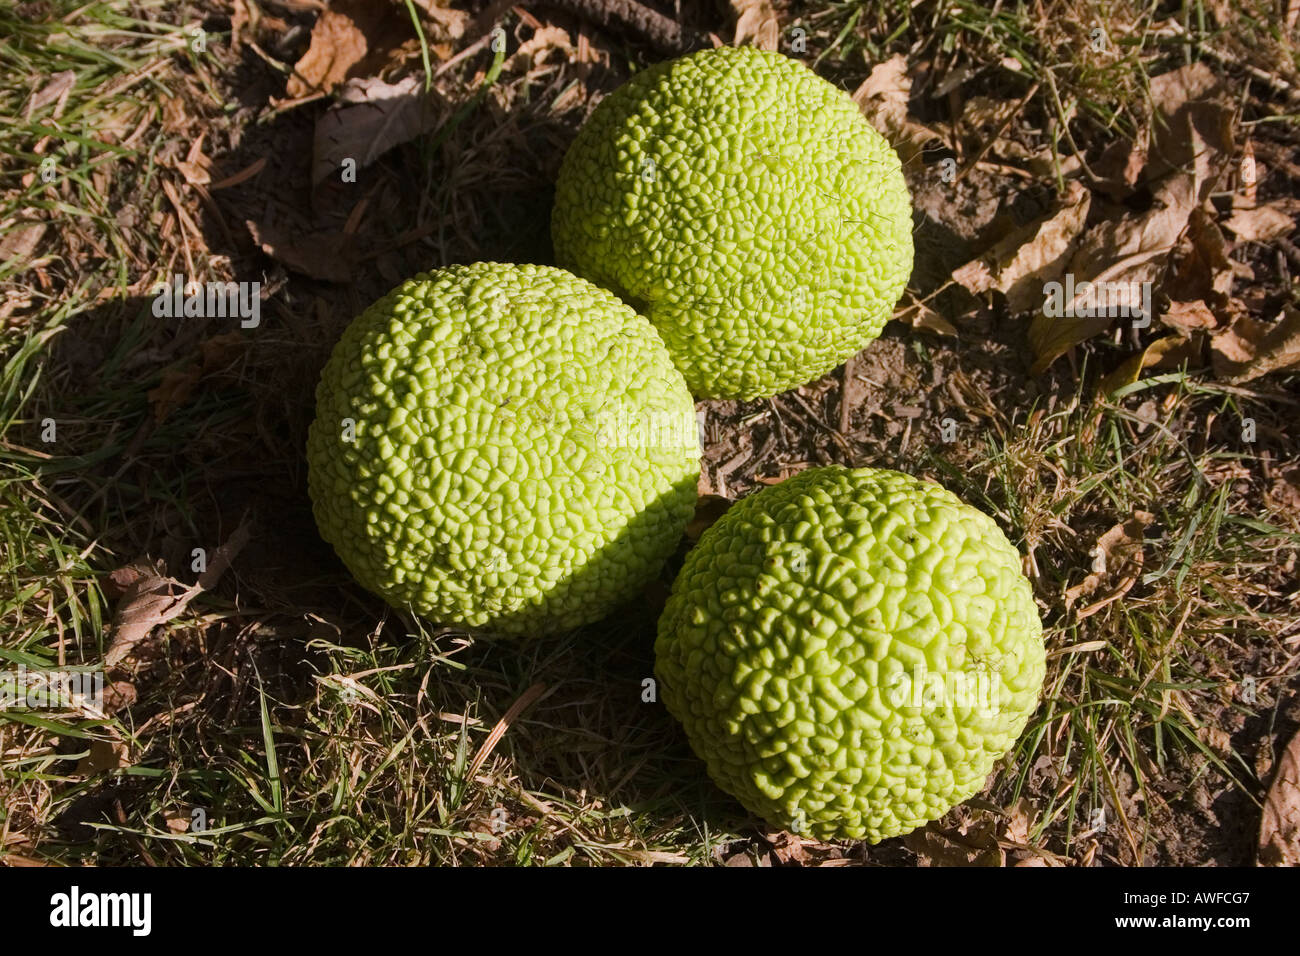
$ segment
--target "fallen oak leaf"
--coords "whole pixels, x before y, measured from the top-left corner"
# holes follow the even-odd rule
[[[1169,255],[1196,205],[1194,177],[1188,175],[1171,177],[1158,192],[1151,211],[1096,225],[1081,238],[1064,272],[1081,279],[1074,288],[1081,290],[1107,287],[1118,291],[1118,304],[1128,309],[1140,309],[1142,295],[1165,271]],[[1075,301],[1063,302],[1058,315],[1036,314],[1031,322],[1028,336],[1035,358],[1030,374],[1041,374],[1071,348],[1110,328],[1114,320],[1105,309],[1080,309],[1076,303],[1083,293],[1076,292]]]

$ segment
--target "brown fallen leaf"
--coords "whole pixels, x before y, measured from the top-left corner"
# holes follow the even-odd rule
[[[313,278],[331,282],[347,282],[351,280],[354,263],[352,237],[344,232],[322,231],[301,234],[292,239],[278,227],[264,227],[248,219],[245,224],[254,240],[265,253],[291,270]]]
[[[20,222],[0,236],[0,264],[14,263],[21,271],[25,271],[47,230],[49,224],[39,221],[33,222]]]
[[[104,688],[104,702],[103,709],[105,714],[110,716],[133,705],[139,697],[136,687],[128,681],[115,681]]]
[[[1100,537],[1093,551],[1094,558],[1093,569],[1081,583],[1065,590],[1065,604],[1067,611],[1082,598],[1090,598],[1106,583],[1109,587],[1102,597],[1076,613],[1076,618],[1080,619],[1092,615],[1128,592],[1137,580],[1143,565],[1144,531],[1155,520],[1152,513],[1135,509],[1128,519],[1113,526]]]
[[[1083,236],[1064,271],[1075,278],[1077,288],[1098,283],[1115,283],[1125,306],[1137,305],[1136,300],[1145,284],[1153,285],[1164,274],[1168,258],[1195,205],[1195,184],[1192,176],[1176,176],[1167,181],[1158,193],[1151,211],[1097,224]],[[1031,322],[1028,336],[1035,358],[1030,373],[1039,375],[1071,348],[1110,328],[1115,318],[1102,314],[1048,316],[1039,312]],[[1071,302],[1062,311],[1079,311]]]
[[[1241,241],[1267,242],[1279,237],[1288,235],[1296,230],[1298,226],[1295,215],[1285,211],[1281,203],[1248,208],[1235,208],[1232,215],[1222,224]]]
[[[1150,93],[1154,111],[1148,164],[1143,177],[1150,181],[1173,172],[1196,171],[1199,199],[1204,200],[1236,153],[1233,130],[1234,106],[1222,82],[1202,60],[1150,78]]]
[[[75,772],[78,776],[89,777],[99,773],[108,772],[130,766],[134,762],[135,756],[129,744],[123,740],[118,738],[110,740],[95,740],[91,742],[88,753],[78,761]]]
[[[1231,383],[1247,382],[1273,371],[1300,366],[1300,310],[1287,305],[1277,321],[1271,323],[1258,320],[1248,315],[1239,315],[1227,329],[1211,338],[1210,343],[1211,360],[1216,376]]]
[[[1169,260],[1192,215],[1218,185],[1234,154],[1233,108],[1215,75],[1200,62],[1151,79],[1152,99],[1156,109],[1150,150],[1143,178],[1152,185],[1153,199],[1150,209],[1097,223],[1081,238],[1064,272],[1079,284],[1112,283],[1122,305],[1137,305],[1132,299],[1145,288],[1153,288],[1166,272]],[[1110,328],[1114,318],[1099,314],[1050,317],[1039,314],[1033,321],[1028,334],[1035,357],[1031,372],[1038,375],[1072,347]],[[1203,237],[1193,250],[1213,250],[1215,226],[1211,223],[1198,227]],[[1211,280],[1222,283],[1224,278],[1216,271]],[[1180,299],[1193,298],[1175,287]]]
[[[122,665],[132,657],[137,647],[156,627],[173,619],[185,611],[189,603],[203,591],[211,589],[229,567],[234,558],[250,539],[251,533],[247,523],[241,521],[226,542],[213,552],[196,584],[188,587],[165,574],[161,563],[138,562],[114,572],[114,581],[120,586],[125,584],[125,590],[115,612],[105,656],[105,665],[110,668]]]
[[[1005,865],[1005,855],[999,843],[993,822],[988,819],[973,825],[963,824],[958,828],[944,829],[934,822],[903,837],[905,845],[917,854],[919,866],[986,867],[1001,867]]]
[[[442,42],[461,39],[472,18],[469,13],[449,7],[435,0],[413,0],[420,13],[435,26],[436,39]]]
[[[1204,209],[1198,207],[1189,213],[1186,233],[1177,244],[1172,256],[1173,270],[1167,282],[1168,289],[1175,290],[1180,298],[1204,300],[1218,315],[1226,308],[1231,294],[1234,271],[1228,255],[1227,242],[1218,226]]]
[[[1128,194],[1137,182],[1147,162],[1150,138],[1150,126],[1142,125],[1136,140],[1121,138],[1111,143],[1091,167],[1093,172],[1105,190],[1115,199]]]
[[[175,611],[184,588],[181,583],[164,575],[161,563],[149,564],[141,562],[114,571],[114,580],[120,585],[129,579],[118,605],[110,633],[109,646],[105,658],[106,664],[111,667],[125,660],[137,644],[151,633],[154,627],[167,621],[184,609],[184,603]]]
[[[544,25],[535,31],[531,37],[520,46],[507,62],[507,69],[514,72],[527,72],[537,64],[545,62],[556,51],[566,58],[574,53],[574,48],[570,40],[568,31],[560,27]]]
[[[905,167],[914,162],[928,142],[939,137],[934,131],[908,117],[908,109],[912,80],[908,73],[908,64],[905,55],[899,54],[875,65],[869,75],[855,91],[851,97],[875,128],[891,142]]]
[[[349,77],[373,75],[393,59],[395,53],[406,43],[415,39],[409,16],[395,4],[370,0],[337,0],[321,12],[312,30],[310,47],[296,65],[286,84],[286,94],[294,100],[314,93],[328,93]]]
[[[374,78],[348,80],[342,87],[337,102],[317,120],[313,144],[312,183],[318,183],[332,175],[337,176],[345,160],[354,159],[357,169],[366,168],[387,151],[435,128],[446,113],[437,94],[425,95],[422,80],[412,75],[393,84]]]
[[[771,851],[779,864],[804,863],[810,858],[805,850],[805,841],[796,835],[786,831],[782,831],[777,833],[765,834],[765,838],[771,846]]]
[[[51,75],[46,83],[32,95],[28,102],[25,117],[29,122],[36,112],[52,104],[56,106],[52,118],[57,120],[61,115],[68,96],[75,84],[77,75],[74,70],[67,70]]]
[[[959,335],[958,329],[954,325],[924,302],[918,301],[911,306],[899,313],[896,318],[915,329],[933,332],[943,335],[955,337]]]
[[[762,50],[777,50],[779,46],[780,30],[779,21],[775,10],[770,0],[731,0],[731,6],[737,17],[733,45],[739,46],[748,44]]]
[[[1072,180],[1054,213],[1012,232],[979,257],[954,271],[953,279],[977,296],[993,288],[1006,294],[1008,310],[1018,314],[1044,305],[1044,285],[1060,276],[1085,223],[1090,205],[1091,195],[1081,183]]]
[[[1171,300],[1168,308],[1161,318],[1162,324],[1185,335],[1189,335],[1194,332],[1213,329],[1219,324],[1215,314],[1203,300],[1198,299],[1190,301]]]
[[[1300,732],[1291,739],[1276,766],[1275,774],[1264,803],[1260,829],[1257,861],[1259,866],[1300,866]]]

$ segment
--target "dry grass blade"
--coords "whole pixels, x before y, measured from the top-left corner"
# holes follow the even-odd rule
[[[512,705],[494,727],[472,759],[467,775],[467,779],[473,779],[515,719],[546,690],[546,684],[539,682],[529,687]]]

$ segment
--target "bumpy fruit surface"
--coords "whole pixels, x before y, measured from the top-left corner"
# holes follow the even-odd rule
[[[531,635],[576,627],[600,617],[657,573],[694,511],[699,453],[693,403],[653,327],[613,295],[557,268],[479,263],[418,275],[376,302],[348,327],[324,368],[316,393],[317,415],[308,436],[309,489],[319,530],[359,582],[395,605],[436,621],[504,634]]]
[[[616,292],[654,322],[696,396],[746,399],[769,396],[814,380],[876,339],[908,281],[913,259],[910,199],[897,155],[862,115],[850,97],[793,59],[748,47],[711,49],[646,69],[600,102],[566,154],[559,174],[551,225],[558,263]]]
[[[940,487],[894,471],[829,467],[810,470],[739,501],[705,532],[686,560],[660,622],[655,652],[662,697],[717,784],[769,823],[823,839],[852,838],[876,842],[921,826],[981,790],[994,763],[1014,744],[1036,706],[1045,671],[1041,625],[1028,581],[1020,572],[1020,556],[991,519]]]

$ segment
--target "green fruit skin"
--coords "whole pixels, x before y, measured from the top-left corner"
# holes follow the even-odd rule
[[[865,839],[873,843],[920,827],[981,790],[992,767],[1014,744],[1037,705],[1045,670],[1041,622],[1018,553],[990,518],[937,485],[890,470],[815,468],[740,500],[704,533],[685,561],[659,624],[654,665],[663,699],[716,783],[768,823],[823,839]],[[906,674],[919,690],[914,694],[899,676]]]
[[[346,329],[322,372],[316,393],[317,415],[307,435],[308,487],[319,530],[359,582],[397,607],[439,622],[502,635],[533,635],[565,630],[594,621],[639,591],[675,548],[693,511],[699,471],[698,433],[690,394],[651,324],[608,292],[557,268],[480,263],[428,272],[403,283],[365,311]],[[345,418],[354,421],[355,441],[343,441]]]
[[[865,119],[850,97],[793,59],[768,51],[724,46],[647,68],[604,99],[586,122],[563,160],[556,187],[551,231],[558,263],[619,294],[654,322],[693,393],[702,398],[750,399],[770,396],[815,380],[878,337],[909,279],[913,258],[911,202],[896,153]]]

